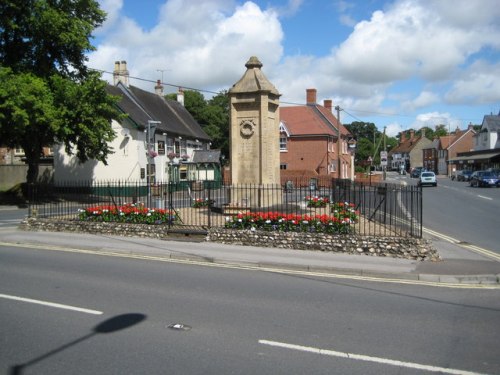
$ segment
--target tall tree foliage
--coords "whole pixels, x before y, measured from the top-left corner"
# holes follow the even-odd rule
[[[27,182],[35,182],[38,175],[38,165],[44,146],[50,146],[56,143],[64,143],[68,152],[75,153],[81,162],[93,158],[105,162],[108,154],[112,152],[107,143],[115,137],[110,124],[112,118],[118,118],[119,114],[114,107],[117,99],[110,96],[105,92],[105,85],[94,72],[89,72],[85,65],[86,60],[85,53],[94,49],[90,42],[93,30],[105,21],[105,13],[100,9],[97,0],[3,0],[0,4],[0,83],[0,138],[2,143],[10,147],[20,146],[24,149],[28,165]]]
[[[184,104],[186,109],[202,127],[205,132],[209,135],[212,140],[212,149],[220,149],[222,154],[226,156],[229,155],[229,101],[226,90],[221,92],[207,101],[199,91],[184,91]],[[176,94],[169,94],[165,96],[169,99],[176,100]]]

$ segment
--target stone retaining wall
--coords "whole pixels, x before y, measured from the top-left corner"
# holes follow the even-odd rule
[[[264,247],[272,247],[301,250],[314,250],[353,254],[358,254],[419,260],[426,260],[435,261],[439,260],[439,255],[436,250],[428,240],[423,239],[400,237],[388,237],[349,235],[331,235],[316,233],[274,232],[243,230],[234,230],[222,228],[210,228],[206,237],[206,241],[228,244]],[[172,238],[175,233],[164,226],[102,222],[86,222],[74,220],[60,220],[36,218],[29,218],[20,223],[20,229],[34,231],[73,232],[153,238],[160,239]]]
[[[315,250],[354,254],[360,254],[419,260],[428,260],[435,261],[439,260],[439,254],[429,241],[424,239],[397,237],[371,237],[352,235],[332,235],[317,233],[274,232],[243,230],[238,231],[221,228],[213,228],[208,232],[207,240],[227,244],[243,245],[265,247],[274,247],[301,250]]]

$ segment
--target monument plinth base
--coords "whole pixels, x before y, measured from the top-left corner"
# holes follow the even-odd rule
[[[241,205],[237,203],[230,203],[228,204],[224,204],[222,207],[222,213],[225,215],[234,216],[240,214],[246,214],[250,212],[250,207],[248,207]]]

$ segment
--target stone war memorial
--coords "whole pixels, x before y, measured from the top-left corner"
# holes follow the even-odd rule
[[[230,102],[230,150],[232,186],[228,191],[230,203],[227,205],[226,212],[232,209],[238,211],[245,209],[277,206],[281,204],[280,182],[279,125],[279,100],[280,94],[270,81],[266,78],[261,69],[263,65],[256,56],[252,56],[245,65],[247,69],[241,79],[232,86],[228,93]]]

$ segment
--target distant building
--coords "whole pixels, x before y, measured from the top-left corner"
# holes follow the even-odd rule
[[[420,136],[416,136],[414,130],[404,131],[400,133],[400,137],[399,144],[388,153],[388,156],[391,161],[391,169],[399,170],[403,167],[406,172],[416,167],[423,167],[424,163],[423,150],[425,149],[432,148],[433,142],[425,137],[425,133],[424,130]]]
[[[436,137],[433,141],[432,147],[423,150],[424,168],[428,170],[433,171],[437,174],[450,175],[456,171],[456,168],[447,161],[456,157],[458,153],[471,151],[473,147],[473,139],[476,133],[471,123],[466,130],[461,130],[458,128],[446,136]]]
[[[457,153],[455,157],[450,158],[449,162],[452,168],[460,169],[481,170],[491,168],[496,169],[500,169],[500,113],[496,115],[485,115],[480,130],[473,137],[473,151]]]

